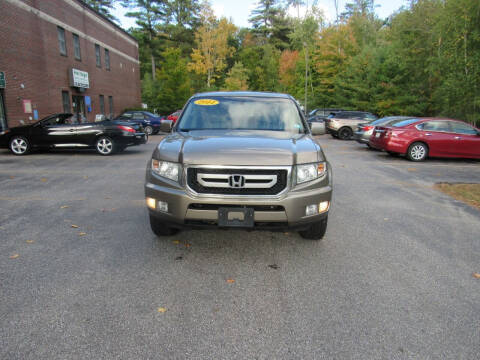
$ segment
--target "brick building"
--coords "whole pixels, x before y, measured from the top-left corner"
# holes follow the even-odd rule
[[[140,78],[137,42],[133,37],[79,0],[0,0],[0,129],[26,124],[54,113],[67,112],[81,114],[89,121],[94,121],[96,113],[108,116],[118,115],[123,109],[140,105]]]

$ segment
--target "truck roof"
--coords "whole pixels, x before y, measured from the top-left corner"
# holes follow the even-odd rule
[[[237,96],[248,97],[252,97],[273,98],[271,97],[279,98],[283,98],[294,99],[290,95],[281,93],[267,92],[242,91],[232,91],[228,92],[222,91],[216,92],[210,92],[198,93],[192,96],[192,98],[204,97],[209,96],[224,97]]]

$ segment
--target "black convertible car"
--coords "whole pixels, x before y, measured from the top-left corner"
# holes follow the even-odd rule
[[[140,124],[123,121],[117,121],[105,120],[93,123],[79,123],[74,115],[67,113],[62,113],[49,116],[33,124],[12,128],[5,131],[0,136],[0,147],[8,148],[16,155],[24,155],[36,148],[50,149],[53,148],[94,148],[100,155],[110,155],[116,152],[120,152],[129,146],[144,144],[148,138]]]

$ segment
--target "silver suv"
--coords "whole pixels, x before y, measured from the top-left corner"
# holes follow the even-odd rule
[[[299,107],[291,96],[283,94],[248,92],[215,92],[195,95],[189,100],[170,134],[161,141],[154,151],[146,172],[145,196],[153,232],[158,236],[172,235],[182,228],[206,228],[210,227],[256,229],[296,229],[306,239],[320,239],[325,235],[332,194],[332,170],[318,142],[312,136]]]
[[[359,111],[342,111],[336,113],[329,116],[327,120],[327,130],[333,137],[337,137],[343,140],[347,140],[351,138],[354,132],[357,128],[357,125],[361,123],[366,123],[373,121],[377,119],[377,117],[371,113]]]

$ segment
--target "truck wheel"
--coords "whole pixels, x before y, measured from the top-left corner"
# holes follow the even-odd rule
[[[343,127],[345,128],[341,128],[338,133],[338,137],[343,140],[347,140],[351,138],[353,134],[352,130],[348,127]]]
[[[302,238],[313,240],[321,240],[324,236],[326,232],[327,227],[328,217],[326,217],[326,218],[322,220],[311,225],[309,229],[305,230],[299,232]]]
[[[168,226],[151,215],[150,216],[150,222],[151,228],[154,234],[158,236],[170,236],[175,235],[178,231],[179,230]]]

